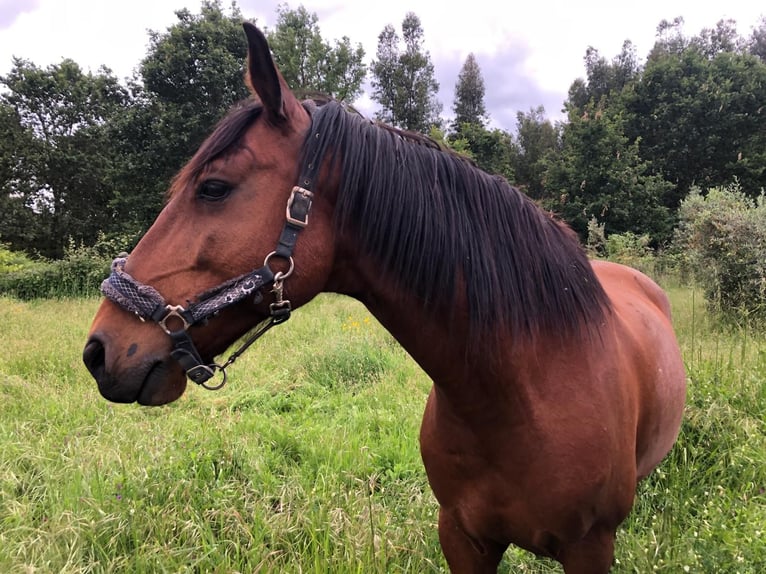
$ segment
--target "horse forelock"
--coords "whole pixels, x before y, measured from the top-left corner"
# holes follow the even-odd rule
[[[341,166],[341,180],[334,220],[340,231],[350,230],[363,250],[381,264],[382,268],[431,308],[449,309],[458,297],[464,297],[472,327],[482,329],[504,326],[516,333],[533,334],[547,328],[565,332],[600,323],[609,302],[575,234],[564,224],[547,213],[502,178],[484,173],[466,158],[440,148],[432,139],[373,123],[333,102],[319,107],[313,117],[312,135],[304,147],[304,156],[322,157]]]

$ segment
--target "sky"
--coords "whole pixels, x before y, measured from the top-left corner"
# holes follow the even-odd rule
[[[322,37],[329,42],[347,35],[353,45],[363,44],[367,63],[375,57],[378,35],[388,23],[394,26],[401,37],[401,23],[409,10],[419,16],[424,34],[424,49],[429,52],[434,67],[445,119],[451,117],[458,74],[469,53],[474,53],[485,83],[485,102],[490,118],[490,126],[513,132],[517,114],[542,105],[551,120],[562,119],[561,109],[572,81],[585,76],[583,58],[589,45],[610,60],[618,54],[625,40],[632,41],[642,62],[654,44],[657,25],[663,20],[683,16],[686,36],[696,35],[704,28],[713,28],[720,19],[735,19],[740,36],[748,36],[766,12],[761,2],[693,0],[644,0],[637,2],[617,2],[613,0],[529,0],[525,2],[501,2],[497,0],[428,1],[400,0],[289,0],[287,4],[292,10],[301,5],[317,15]],[[121,79],[132,76],[148,47],[148,31],[163,31],[176,22],[175,11],[185,7],[198,14],[201,0],[0,0],[0,76],[11,70],[13,55],[45,67],[70,57],[86,71],[96,72],[103,64]],[[237,4],[244,18],[273,29],[280,0],[237,0]],[[370,117],[375,113],[375,104],[366,95],[356,102],[356,107]],[[230,0],[221,2],[228,13]]]

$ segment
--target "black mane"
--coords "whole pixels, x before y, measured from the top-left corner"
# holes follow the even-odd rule
[[[534,334],[545,328],[568,332],[589,324],[598,324],[610,304],[575,234],[502,178],[485,173],[461,156],[442,150],[430,139],[373,123],[332,101],[314,111],[311,136],[306,139],[303,156],[340,162],[341,183],[336,210],[336,226],[353,232],[363,250],[381,263],[383,269],[416,294],[430,308],[449,309],[460,292],[465,294],[471,325],[478,329],[501,325],[517,333]]]
[[[304,145],[302,163],[311,157],[339,163],[341,182],[335,214],[338,229],[352,231],[364,252],[379,261],[383,271],[398,280],[403,288],[411,289],[428,308],[450,311],[457,297],[465,297],[471,325],[475,329],[504,326],[516,333],[533,334],[549,328],[564,333],[600,323],[609,302],[575,234],[567,226],[539,208],[530,199],[500,177],[488,175],[464,157],[445,150],[430,138],[374,123],[334,102],[316,99],[305,106],[312,112],[312,130]],[[210,161],[238,146],[245,132],[261,115],[261,105],[250,99],[237,105],[220,123],[172,183],[170,196],[199,175]]]

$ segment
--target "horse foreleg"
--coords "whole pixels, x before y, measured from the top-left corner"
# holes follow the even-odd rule
[[[447,561],[452,574],[496,574],[498,566],[501,560],[506,547],[492,541],[478,540],[470,537],[461,526],[453,513],[440,508],[439,515],[439,538],[443,553]]]
[[[606,574],[611,570],[614,554],[615,529],[595,525],[584,538],[576,542],[564,546],[557,557],[563,566],[565,574]]]

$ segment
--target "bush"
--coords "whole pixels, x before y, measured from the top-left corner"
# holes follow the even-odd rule
[[[650,246],[650,239],[649,235],[637,235],[629,231],[618,234],[612,234],[607,237],[605,243],[605,248],[607,259],[647,272],[651,269],[653,262],[653,252]]]
[[[657,265],[657,259],[650,245],[651,240],[649,235],[637,235],[631,232],[617,233],[606,235],[604,229],[604,225],[592,217],[588,223],[588,232],[586,248],[591,257],[598,257],[632,267],[650,275],[655,273]]]
[[[23,255],[0,248],[0,293],[25,300],[40,298],[92,296],[99,294],[100,283],[109,273],[111,260],[98,252],[96,248],[77,247],[69,245],[64,259],[53,261],[33,261]],[[6,263],[7,260],[16,263]]]
[[[685,266],[703,288],[709,307],[724,318],[737,321],[763,320],[766,316],[766,206],[763,195],[755,201],[743,193],[739,185],[735,183],[727,187],[711,188],[704,197],[699,189],[693,189],[680,206],[680,220],[675,239],[676,249],[682,254]]]
[[[8,245],[0,244],[0,276],[4,274],[18,272],[35,264],[32,260],[24,254],[19,252],[15,252],[9,249]]]

